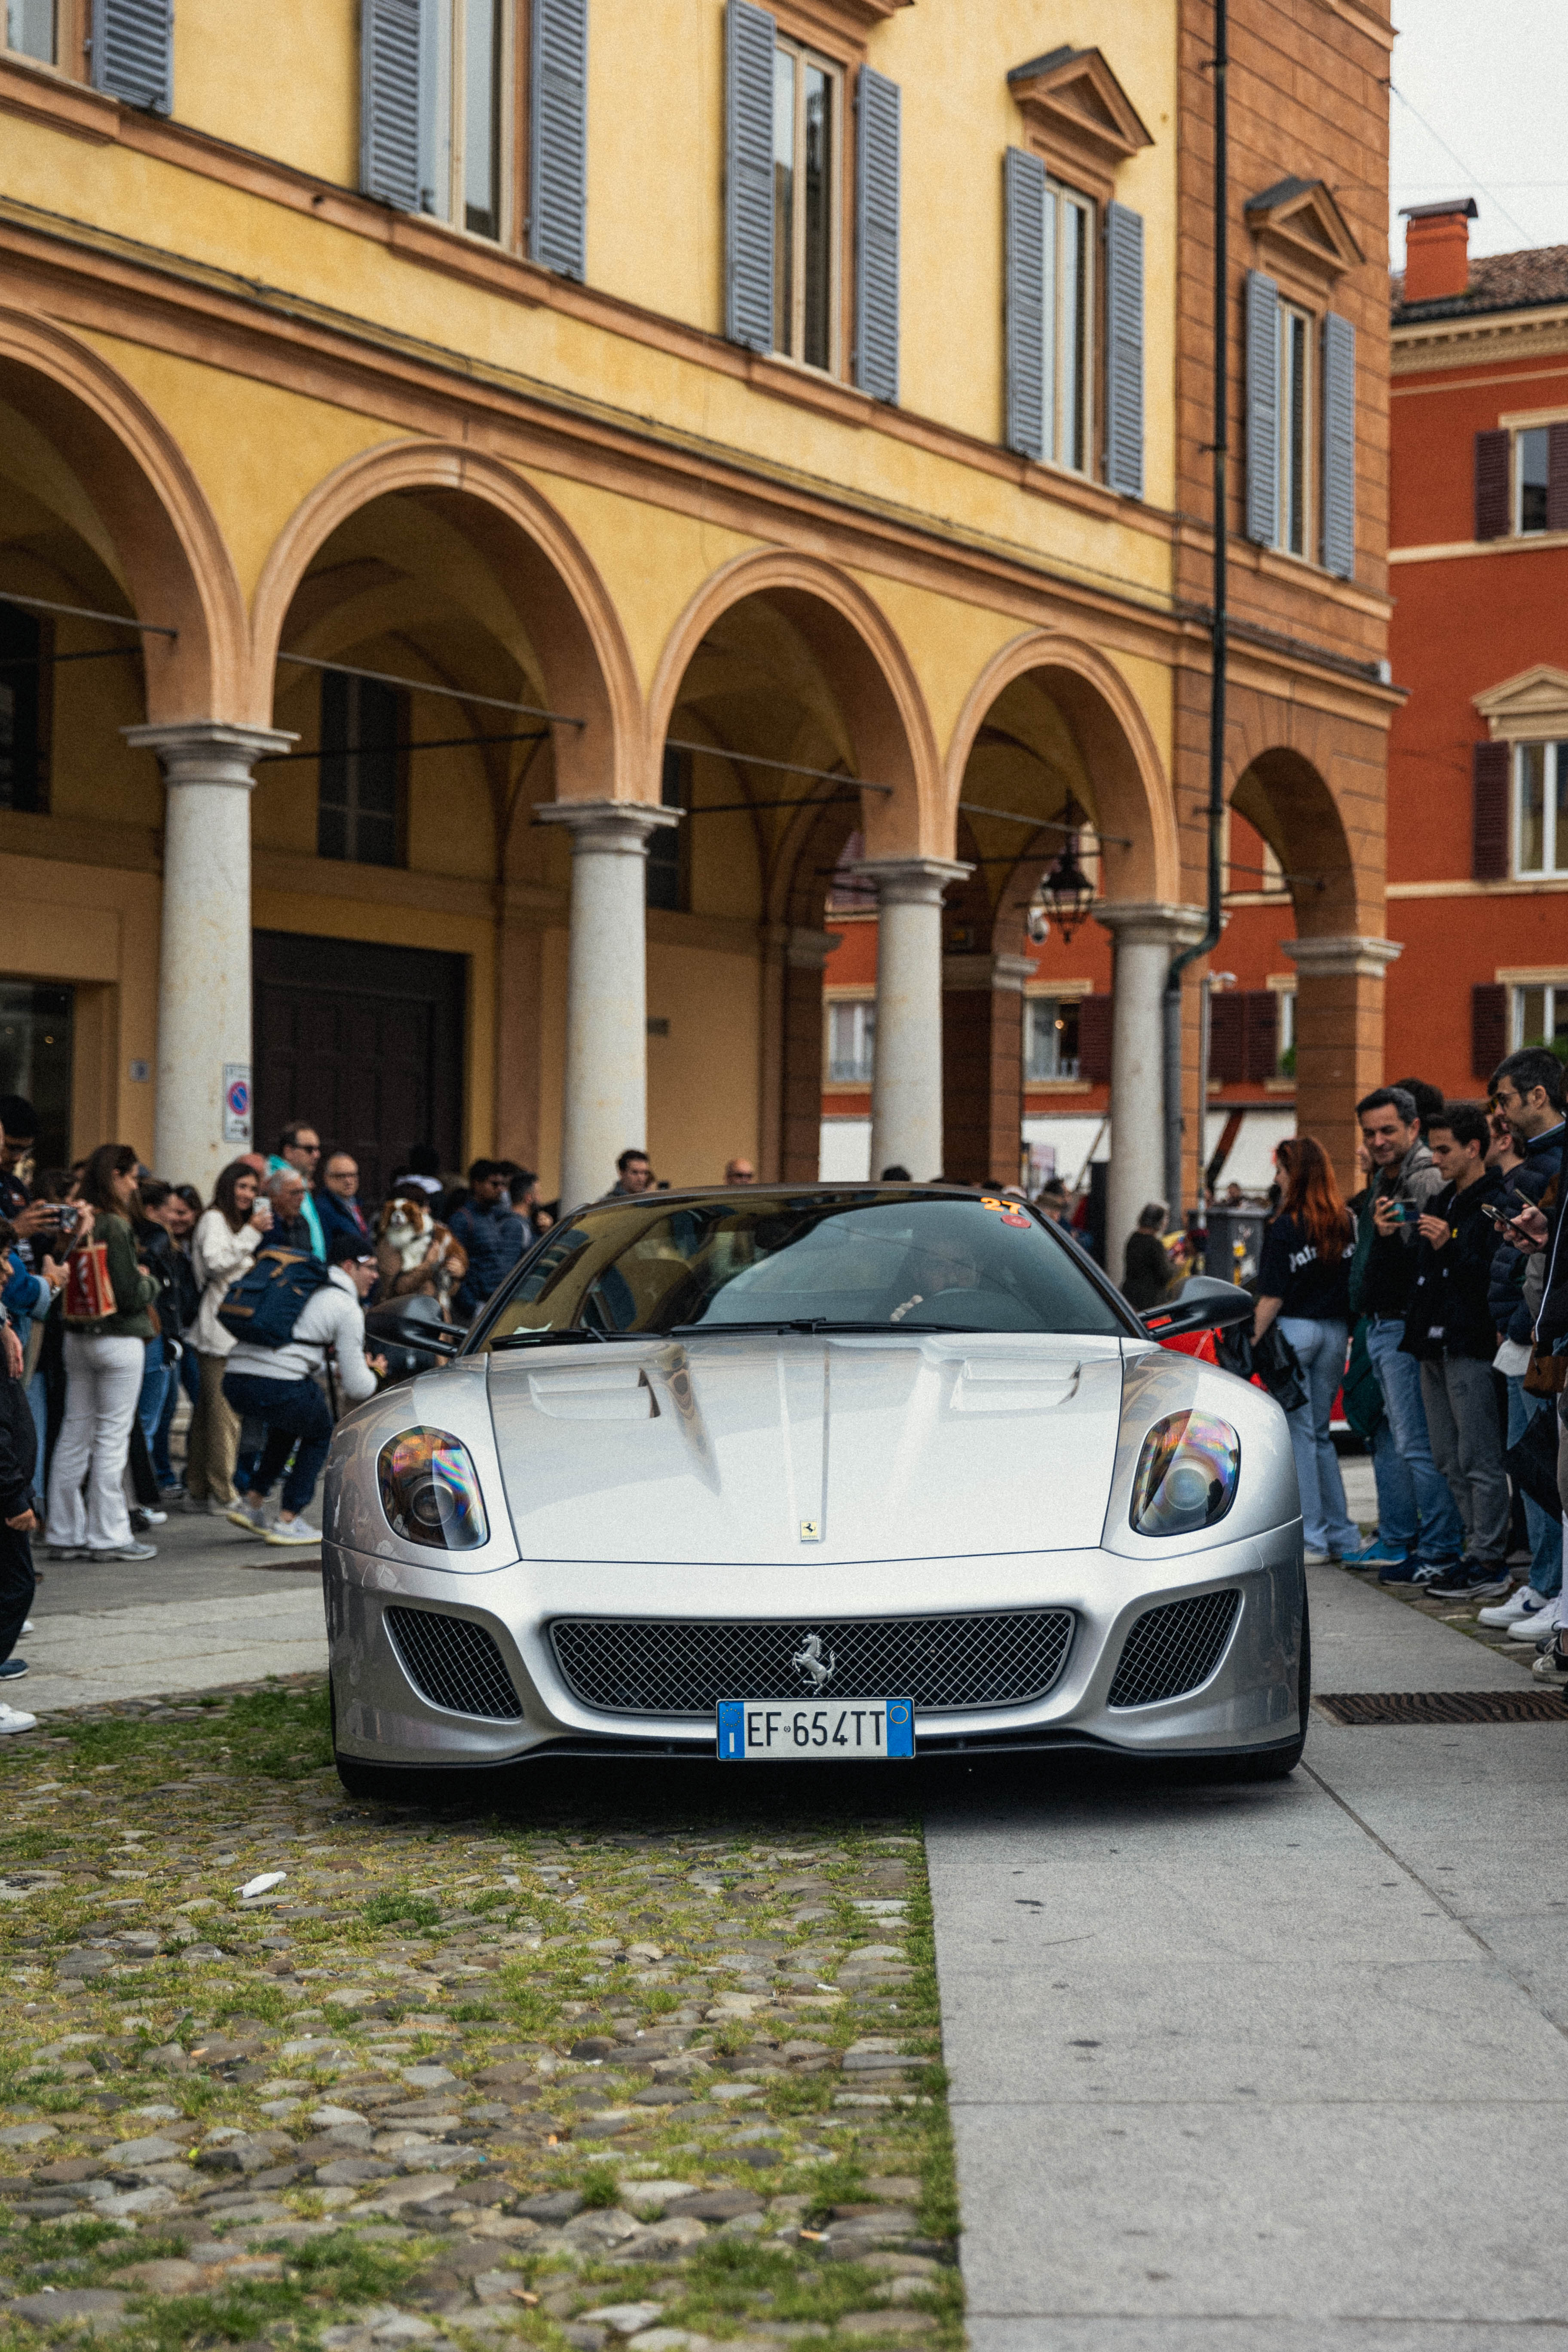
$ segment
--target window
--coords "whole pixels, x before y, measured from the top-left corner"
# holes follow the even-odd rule
[[[810,53],[779,42],[773,58],[774,351],[826,371],[835,362],[837,148],[841,110],[841,80],[837,69]]]
[[[57,0],[6,0],[6,40],[9,49],[52,65],[57,62]]]
[[[435,0],[421,14],[419,170],[421,210],[481,236],[498,240],[502,235],[502,142],[501,99],[506,65],[501,0]]]
[[[395,688],[334,670],[322,676],[317,853],[321,857],[389,866],[403,863],[402,784],[405,758],[400,747],[406,739],[404,696]]]
[[[1280,1077],[1294,1078],[1296,1072],[1296,993],[1294,989],[1277,991],[1276,1072]]]
[[[1026,1084],[1076,1078],[1079,1076],[1079,1000],[1041,997],[1025,999],[1024,1075]]]
[[[1306,313],[1282,301],[1279,309],[1278,378],[1279,410],[1278,514],[1279,549],[1304,557],[1311,550],[1310,458],[1311,441],[1310,394],[1311,322]]]
[[[1511,1008],[1510,1051],[1528,1045],[1556,1044],[1560,1039],[1568,1043],[1568,983],[1515,986],[1510,990]]]
[[[1550,876],[1568,873],[1568,743],[1521,743],[1515,747],[1514,869],[1519,876]]]
[[[647,840],[646,876],[646,905],[677,912],[684,908],[682,838],[685,824],[673,826],[661,826],[650,832]],[[663,755],[661,781],[661,803],[667,808],[684,809],[689,804],[686,788],[690,756],[667,746]]]
[[[1047,179],[1046,185],[1044,251],[1044,453],[1047,459],[1080,473],[1090,469],[1092,443],[1092,270],[1094,209],[1091,201]]]
[[[12,605],[0,604],[0,808],[29,813],[44,811],[47,801],[46,730],[48,704],[43,681],[50,676],[48,625]]]
[[[36,1171],[63,1166],[70,1158],[74,989],[11,980],[0,982],[0,1094],[19,1094],[34,1105],[39,1122],[33,1159]]]
[[[1521,430],[1515,435],[1514,529],[1519,535],[1543,532],[1548,529],[1549,429],[1543,426]]]
[[[837,1001],[828,1006],[828,1078],[833,1083],[869,1085],[874,1073],[876,1010],[874,999]]]

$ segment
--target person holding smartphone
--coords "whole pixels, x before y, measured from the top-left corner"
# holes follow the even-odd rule
[[[1352,1311],[1366,1318],[1366,1349],[1382,1395],[1385,1423],[1372,1442],[1379,1505],[1379,1538],[1360,1557],[1360,1565],[1377,1566],[1380,1582],[1426,1584],[1457,1568],[1464,1554],[1464,1528],[1449,1489],[1434,1462],[1417,1360],[1401,1350],[1415,1274],[1419,1218],[1445,1181],[1422,1135],[1417,1103],[1405,1089],[1396,1087],[1377,1088],[1355,1106],[1372,1174],[1366,1192],[1358,1196],[1358,1230],[1349,1284]]]
[[[269,1202],[258,1197],[258,1171],[248,1161],[239,1159],[224,1169],[216,1180],[212,1205],[198,1221],[192,1242],[192,1265],[202,1292],[194,1334],[200,1367],[200,1389],[188,1433],[185,1479],[188,1508],[221,1516],[235,1503],[234,1473],[240,1435],[240,1423],[222,1393],[226,1362],[236,1342],[217,1319],[226,1291],[246,1268],[274,1222]]]

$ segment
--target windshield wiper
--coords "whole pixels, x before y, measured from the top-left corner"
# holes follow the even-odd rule
[[[778,1318],[676,1325],[668,1329],[668,1337],[705,1336],[762,1332],[816,1334],[841,1332],[894,1334],[904,1332],[951,1333],[984,1327],[958,1326],[905,1321],[895,1323],[822,1318]]]
[[[659,1335],[635,1331],[608,1333],[592,1327],[552,1328],[511,1333],[490,1343],[493,1350],[516,1347],[557,1344],[575,1344],[584,1341],[607,1343],[613,1340],[645,1339]]]

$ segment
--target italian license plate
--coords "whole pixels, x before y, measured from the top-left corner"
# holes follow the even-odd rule
[[[898,1760],[912,1759],[915,1751],[912,1701],[905,1700],[834,1700],[830,1702],[718,1702],[717,1738],[719,1761],[824,1760]]]

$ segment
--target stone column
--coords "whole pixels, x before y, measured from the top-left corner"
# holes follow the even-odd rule
[[[972,867],[952,861],[921,858],[868,860],[854,868],[875,882],[879,898],[879,948],[870,1172],[874,1180],[887,1164],[903,1164],[915,1181],[927,1181],[943,1171],[942,1034],[942,900],[946,886],[967,876]]]
[[[1384,976],[1388,966],[1402,951],[1401,944],[1379,935],[1302,937],[1281,944],[1299,974],[1296,1012],[1296,1114],[1298,1132],[1313,1134],[1328,1152],[1344,1193],[1357,1190],[1355,1102],[1384,1080]]]
[[[1163,1198],[1163,1097],[1162,1001],[1172,957],[1204,936],[1206,918],[1200,908],[1160,902],[1108,902],[1096,907],[1096,919],[1113,934],[1115,943],[1110,1108],[1110,1145],[1107,1210],[1107,1271],[1121,1282],[1126,1242],[1144,1204]]]
[[[659,826],[678,823],[680,812],[651,804],[604,802],[553,803],[535,809],[538,822],[567,827],[573,852],[562,1134],[561,1200],[563,1213],[604,1194],[615,1182],[615,1162],[622,1150],[647,1143],[646,866],[648,836]]]
[[[1024,955],[963,953],[943,956],[944,1171],[957,1181],[999,1186],[1018,1183],[1021,1157],[1023,1103],[1023,991],[1037,968],[1036,961]]]
[[[827,959],[842,935],[801,926],[779,927],[777,936],[782,961],[779,1015],[780,1053],[777,1097],[777,1176],[786,1181],[815,1183],[820,1173],[824,1070],[823,972]]]
[[[299,739],[291,733],[197,720],[123,730],[132,747],[156,751],[167,787],[163,839],[159,1012],[154,1147],[157,1171],[173,1181],[191,1181],[206,1195],[222,1166],[252,1147],[252,992],[250,798],[254,761],[265,753],[285,751]]]

